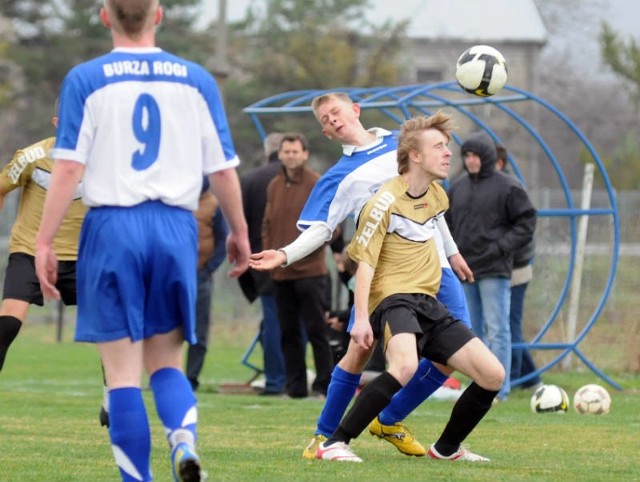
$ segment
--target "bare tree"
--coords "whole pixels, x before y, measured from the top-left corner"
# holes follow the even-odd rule
[[[633,87],[637,103],[640,100],[640,47],[635,39],[629,38],[626,42],[607,22],[603,22],[601,27],[600,42],[603,60],[612,70],[616,74],[622,78],[630,82]]]
[[[628,139],[629,133],[637,133],[640,125],[635,106],[629,102],[628,87],[621,77],[628,78],[620,73],[622,77],[611,76],[611,70],[602,68],[604,62],[609,62],[601,57],[599,41],[604,42],[605,35],[615,65],[629,74],[634,65],[620,47],[620,42],[612,31],[604,29],[599,40],[597,33],[600,27],[599,22],[607,5],[606,0],[535,0],[551,38],[539,59],[540,82],[538,94],[570,118],[589,140],[601,157],[611,168],[609,173],[615,187],[633,188],[635,175],[624,174],[614,166],[620,166],[622,152],[628,157],[630,149]],[[574,138],[570,133],[555,128],[554,124],[548,123],[541,126],[543,137],[556,148],[555,153],[567,169],[569,182],[574,185],[580,182],[582,174],[581,164],[575,160],[590,161],[589,157],[578,149]],[[640,170],[640,163],[634,163]],[[603,49],[603,57],[607,55]]]

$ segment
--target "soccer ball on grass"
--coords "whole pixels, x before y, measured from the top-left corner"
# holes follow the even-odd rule
[[[543,385],[536,390],[532,396],[530,402],[531,410],[535,413],[566,413],[569,406],[569,399],[567,394],[564,389],[555,385]]]
[[[476,45],[466,50],[459,58],[456,65],[456,78],[459,84],[466,92],[483,97],[494,95],[502,89],[506,83],[507,79],[507,68],[504,56],[496,49],[492,47],[484,45]]]
[[[609,413],[611,405],[611,399],[607,390],[602,386],[595,384],[588,384],[578,389],[575,394],[573,400],[573,404],[576,411],[581,414],[592,414],[596,415]]]

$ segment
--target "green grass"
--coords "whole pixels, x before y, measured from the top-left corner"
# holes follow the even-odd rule
[[[365,460],[365,464],[342,464],[303,460],[300,453],[310,439],[323,402],[318,400],[293,400],[216,393],[217,386],[227,381],[245,382],[253,373],[239,362],[254,330],[244,323],[234,330],[219,326],[214,330],[213,342],[203,378],[204,386],[199,395],[199,450],[210,480],[231,481],[391,480],[502,481],[621,481],[640,480],[638,457],[640,426],[640,377],[621,374],[612,377],[626,388],[621,393],[609,387],[613,402],[612,412],[606,416],[582,416],[572,411],[563,415],[530,413],[529,392],[515,390],[507,403],[496,405],[466,442],[471,449],[492,459],[490,464],[450,464],[403,456],[392,447],[365,434],[353,442],[354,449]],[[55,343],[52,325],[27,324],[14,344],[0,378],[0,481],[117,481],[118,475],[109,447],[107,431],[99,426],[97,415],[101,398],[101,375],[95,347],[71,343],[71,328],[67,328],[63,343]],[[420,441],[426,444],[435,440],[448,418],[453,402],[427,401],[407,421]],[[158,481],[170,481],[169,465],[163,431],[152,408],[150,393],[145,391],[152,425],[153,449],[153,471]],[[545,382],[560,384],[571,396],[583,383],[604,383],[591,373],[545,373]]]

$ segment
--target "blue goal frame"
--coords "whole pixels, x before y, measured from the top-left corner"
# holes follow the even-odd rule
[[[491,97],[480,97],[464,94],[456,82],[440,82],[442,83],[387,87],[347,88],[291,91],[278,94],[261,100],[245,108],[243,112],[250,116],[261,138],[267,135],[262,122],[263,117],[297,114],[313,114],[309,104],[313,98],[324,93],[339,91],[346,92],[363,110],[374,109],[384,114],[399,124],[415,115],[431,115],[434,109],[445,107],[453,108],[491,136],[497,142],[501,141],[483,119],[469,110],[470,106],[490,105],[501,111],[522,127],[538,144],[547,157],[559,179],[567,207],[563,209],[538,209],[539,217],[568,217],[570,225],[570,251],[568,267],[563,287],[556,303],[548,319],[530,343],[513,344],[515,348],[523,348],[546,350],[560,350],[559,354],[549,362],[532,373],[513,381],[514,386],[523,383],[550,369],[571,353],[575,354],[587,367],[614,388],[621,389],[619,385],[593,364],[578,347],[599,317],[612,288],[616,272],[620,246],[619,214],[613,189],[605,168],[598,154],[586,137],[568,117],[546,101],[531,93],[509,85],[505,86],[499,94]],[[540,341],[555,321],[568,294],[575,269],[577,236],[577,219],[582,216],[602,216],[611,217],[613,229],[612,255],[606,284],[595,308],[573,342],[561,343],[545,343]],[[604,183],[609,203],[607,208],[582,209],[575,207],[566,178],[558,160],[545,141],[529,122],[511,108],[510,104],[519,102],[534,102],[549,112],[566,125],[589,152]],[[524,182],[522,174],[516,163],[509,159],[516,175]],[[454,141],[460,145],[460,139],[454,134]]]

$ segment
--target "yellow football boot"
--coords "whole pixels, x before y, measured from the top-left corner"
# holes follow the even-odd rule
[[[320,434],[316,434],[311,441],[307,447],[303,451],[302,457],[306,459],[315,459],[317,450],[319,445],[328,439],[325,436]]]
[[[413,456],[422,456],[426,455],[426,450],[415,438],[407,426],[400,422],[392,425],[382,425],[377,416],[370,424],[368,428],[371,434],[392,444],[401,452],[406,455]]]

